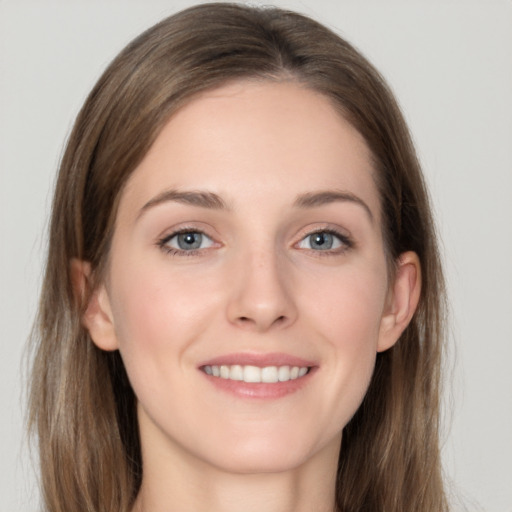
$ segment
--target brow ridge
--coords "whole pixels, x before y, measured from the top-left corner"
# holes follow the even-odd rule
[[[171,189],[162,192],[144,204],[139,213],[139,217],[147,210],[163,203],[170,201],[209,209],[222,210],[227,210],[228,206],[220,196],[212,192],[202,191],[180,191],[175,189]]]
[[[166,202],[171,201],[204,208],[218,210],[229,210],[228,206],[224,200],[217,194],[209,191],[181,191],[174,189],[170,189],[162,192],[144,204],[139,213],[138,218],[149,209]],[[351,202],[359,205],[366,211],[371,221],[375,220],[374,219],[372,212],[368,205],[358,196],[348,191],[340,190],[321,190],[323,191],[309,192],[300,195],[294,200],[293,207],[304,209],[317,207],[336,202]]]
[[[351,192],[342,190],[322,190],[324,191],[309,192],[299,195],[293,205],[298,208],[312,208],[321,206],[336,202],[352,202],[362,207],[366,212],[373,223],[374,218],[373,214],[366,202],[356,195]]]

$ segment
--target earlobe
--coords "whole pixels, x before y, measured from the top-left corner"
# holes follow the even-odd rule
[[[394,279],[390,290],[385,312],[382,318],[381,323],[379,339],[377,351],[382,352],[392,347],[398,340],[400,336],[411,320],[417,308],[421,291],[421,267],[419,259],[415,252],[409,251],[400,255]]]
[[[115,332],[112,312],[106,287],[102,282],[91,291],[91,268],[89,263],[81,260],[73,259],[71,262],[71,276],[74,293],[78,304],[87,301],[82,310],[81,322],[88,331],[95,345],[99,348],[106,351],[112,351],[118,348],[117,338]]]

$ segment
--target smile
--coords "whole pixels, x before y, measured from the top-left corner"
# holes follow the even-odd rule
[[[206,365],[201,368],[206,374],[212,376],[227,380],[242,381],[248,383],[272,383],[285,382],[298,379],[306,375],[310,368],[306,366],[291,366],[287,365],[281,366],[269,366],[261,367],[250,365]]]

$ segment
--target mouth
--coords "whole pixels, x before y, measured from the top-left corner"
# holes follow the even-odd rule
[[[287,365],[279,366],[267,366],[261,367],[250,365],[241,365],[235,364],[233,365],[205,365],[200,368],[203,372],[210,376],[217,377],[221,379],[235,381],[242,381],[246,383],[270,383],[286,382],[299,379],[308,374],[311,369],[309,366],[291,366]]]
[[[288,354],[278,353],[259,354],[255,353],[240,353],[221,356],[203,362],[198,368],[207,380],[218,390],[229,393],[243,399],[274,399],[281,398],[294,393],[307,386],[318,369],[318,365],[312,360],[308,360]]]

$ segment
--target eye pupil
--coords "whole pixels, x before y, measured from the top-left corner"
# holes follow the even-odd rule
[[[322,232],[318,233],[312,234],[310,240],[311,248],[316,249],[327,250],[332,248],[333,244],[333,235],[329,233]]]
[[[202,241],[202,234],[195,232],[188,232],[186,233],[182,233],[177,236],[177,240],[179,248],[183,250],[187,250],[200,248]]]

